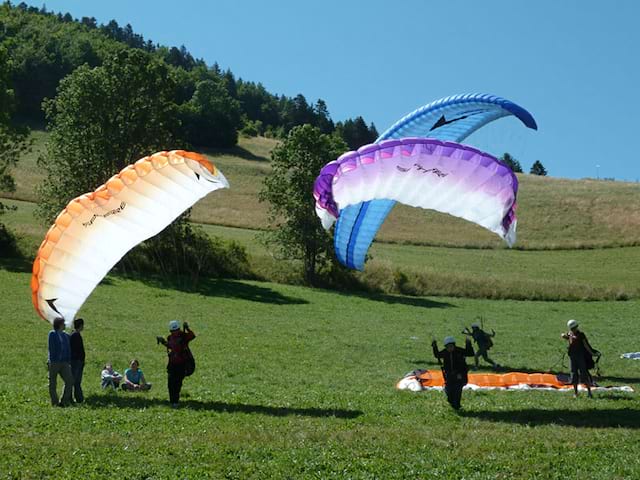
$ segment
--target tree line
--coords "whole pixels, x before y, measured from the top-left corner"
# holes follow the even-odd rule
[[[236,77],[230,69],[222,70],[217,63],[209,66],[201,59],[195,59],[184,46],[178,48],[159,45],[134,32],[130,24],[122,27],[114,20],[100,26],[94,17],[73,18],[70,14],[49,12],[45,6],[39,9],[22,3],[15,6],[6,1],[0,8],[0,45],[4,45],[9,55],[12,85],[15,92],[14,118],[19,121],[38,125],[46,121],[43,100],[54,98],[61,80],[83,65],[93,68],[103,65],[105,61],[128,49],[135,49],[150,58],[166,65],[166,79],[174,84],[167,101],[175,104],[176,136],[193,145],[204,147],[228,147],[236,144],[239,130],[248,135],[264,135],[282,139],[296,125],[311,124],[327,134],[337,130],[352,149],[373,142],[378,136],[375,126],[367,123],[360,117],[335,123],[331,118],[327,104],[321,99],[311,103],[301,94],[291,97],[269,93],[260,82],[247,81]]]
[[[523,173],[523,168],[519,161],[506,151],[499,159],[504,163],[515,173]],[[548,172],[541,162],[537,159],[532,165],[529,172],[531,174],[541,176],[546,176]]]

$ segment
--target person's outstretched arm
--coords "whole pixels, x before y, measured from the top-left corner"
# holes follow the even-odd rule
[[[437,342],[434,340],[432,343],[433,352],[436,359],[442,358],[442,356],[437,347]]]

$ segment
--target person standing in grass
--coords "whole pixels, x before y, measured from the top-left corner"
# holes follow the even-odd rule
[[[468,367],[466,363],[465,357],[475,356],[469,337],[465,342],[465,348],[455,346],[455,338],[451,336],[447,336],[444,340],[444,349],[439,352],[435,338],[432,343],[433,352],[441,366],[443,373],[445,384],[445,391],[448,401],[455,410],[461,409],[461,399],[463,387],[467,384],[468,378]]]
[[[183,322],[183,330],[180,330],[179,322],[173,319],[169,324],[170,335],[166,339],[159,336],[157,338],[158,343],[162,343],[167,349],[168,359],[167,371],[168,375],[168,385],[169,397],[172,408],[177,408],[184,378],[192,373],[194,367],[193,357],[189,349],[189,342],[195,338],[195,334],[191,330],[187,322]]]
[[[64,319],[60,317],[56,317],[53,322],[53,330],[50,331],[48,337],[48,371],[49,389],[51,405],[65,407],[71,404],[73,379],[70,362],[71,358],[70,349],[70,341],[69,337],[64,330],[65,326]],[[63,398],[59,401],[57,391],[57,375],[61,376],[64,382]]]
[[[495,330],[490,334],[484,331],[478,323],[473,323],[471,326],[471,332],[466,326],[462,333],[473,338],[477,346],[474,357],[475,363],[475,369],[477,369],[479,365],[479,358],[482,357],[487,363],[491,364],[494,370],[497,370],[500,366],[490,358],[488,356],[488,350],[493,346],[493,342],[492,338],[495,337]]]
[[[569,342],[568,347],[568,354],[570,359],[571,369],[571,379],[574,390],[574,397],[578,397],[578,379],[580,376],[580,383],[582,383],[587,387],[588,397],[592,398],[591,387],[591,378],[588,369],[587,363],[589,359],[593,363],[592,358],[595,354],[590,345],[585,334],[578,329],[579,324],[576,320],[572,319],[566,323],[570,331],[561,334],[561,337]]]
[[[122,390],[139,391],[145,391],[150,389],[152,385],[147,382],[141,369],[139,369],[139,363],[137,359],[133,359],[130,363],[130,367],[125,370],[122,386]]]
[[[85,352],[81,333],[84,327],[84,321],[82,318],[78,318],[73,321],[74,331],[70,338],[71,360],[71,369],[74,381],[73,386],[73,398],[76,403],[82,403],[84,399],[81,383],[82,383],[84,364],[85,366]]]

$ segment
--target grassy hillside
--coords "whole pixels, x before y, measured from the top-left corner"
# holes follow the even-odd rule
[[[544,371],[553,366],[562,371],[560,334],[568,318],[580,319],[593,344],[604,352],[602,383],[640,385],[636,363],[618,358],[621,352],[639,349],[634,335],[638,302],[560,303],[417,298],[349,295],[269,283],[218,281],[202,284],[198,292],[183,292],[111,277],[97,288],[80,313],[86,320],[85,342],[88,356],[85,377],[86,404],[69,409],[53,409],[48,404],[45,363],[48,325],[35,316],[28,291],[29,275],[6,265],[0,267],[5,311],[12,313],[3,328],[6,339],[1,371],[0,418],[2,425],[0,468],[3,478],[358,478],[468,478],[623,479],[640,477],[640,417],[636,394],[597,393],[595,400],[552,392],[465,392],[461,416],[453,413],[440,392],[408,393],[394,390],[395,382],[406,372],[418,368],[438,368],[429,351],[430,337],[455,333],[481,313],[498,333],[492,357],[509,368]],[[155,345],[155,335],[164,334],[171,318],[188,319],[198,336],[193,345],[198,364],[195,375],[185,381],[182,409],[168,409],[164,351]],[[145,395],[108,394],[99,388],[100,364],[111,360],[120,371],[134,355],[154,387]]]
[[[640,184],[608,181],[558,179],[519,174],[520,185],[518,207],[518,241],[515,248],[526,249],[566,249],[640,245]],[[193,210],[192,220],[202,223],[257,229],[266,228],[266,205],[258,202],[257,197],[262,181],[269,171],[269,153],[277,142],[264,138],[242,138],[235,149],[205,152],[229,179],[232,188],[209,196],[198,203]],[[443,214],[397,205],[381,229],[377,240],[381,242],[405,243],[421,245],[484,248],[503,248],[502,242],[493,234],[471,223]],[[15,174],[19,190],[7,197],[35,201],[34,186],[43,179],[36,163],[37,155],[43,150],[46,133],[34,132],[36,142],[34,151],[22,159]]]
[[[445,215],[398,205],[383,227],[370,252],[371,258],[359,280],[372,288],[408,294],[453,295],[462,297],[530,299],[542,300],[621,299],[640,297],[640,249],[638,245],[640,205],[639,184],[586,180],[577,181],[520,175],[519,238],[516,249],[507,250],[496,236],[471,223]],[[276,142],[263,138],[243,138],[235,149],[206,152],[230,180],[232,189],[215,192],[195,205],[192,216],[193,220],[201,223],[209,234],[237,240],[247,248],[254,271],[263,278],[284,282],[297,281],[299,266],[269,252],[256,238],[260,228],[265,228],[267,206],[257,200],[262,181],[269,171],[269,155]],[[7,196],[23,200],[12,202],[20,208],[4,216],[2,220],[18,233],[24,251],[34,254],[46,230],[34,217],[35,184],[44,180],[35,160],[44,148],[46,133],[34,131],[35,147],[32,153],[23,157],[15,174],[18,186],[17,193]]]

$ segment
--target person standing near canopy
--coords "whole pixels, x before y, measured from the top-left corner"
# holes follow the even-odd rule
[[[189,371],[190,363],[194,360],[189,348],[189,342],[195,338],[195,335],[189,327],[188,322],[183,322],[183,329],[181,332],[178,320],[172,320],[169,324],[170,335],[166,339],[160,336],[157,337],[158,343],[162,343],[167,349],[168,359],[167,371],[168,375],[168,387],[170,403],[172,408],[177,408],[184,378],[193,372]]]
[[[455,346],[455,338],[451,336],[447,336],[444,340],[444,350],[438,350],[436,339],[432,343],[433,352],[441,366],[443,373],[445,384],[445,391],[448,401],[455,410],[459,410],[461,407],[462,388],[467,384],[468,378],[468,367],[466,363],[465,357],[475,356],[470,339],[467,338],[465,342],[465,348]]]
[[[73,321],[74,331],[70,338],[71,362],[71,368],[74,381],[73,388],[73,397],[76,403],[82,403],[84,399],[81,383],[82,383],[84,364],[85,366],[85,351],[83,341],[81,334],[84,328],[84,321],[82,318],[78,318]]]
[[[48,337],[48,369],[49,391],[52,406],[58,406],[65,407],[71,404],[73,379],[70,362],[71,358],[70,351],[70,341],[69,336],[64,332],[65,324],[63,317],[56,317],[53,322],[53,330],[50,331]],[[57,378],[58,374],[62,377],[64,382],[63,398],[59,401],[57,391]]]
[[[561,338],[568,340],[568,354],[570,359],[571,369],[571,379],[574,390],[574,397],[578,397],[578,377],[580,377],[580,382],[586,386],[588,393],[588,397],[592,398],[591,387],[591,378],[588,371],[587,358],[591,359],[595,354],[589,343],[585,334],[578,329],[579,324],[576,320],[572,319],[566,323],[570,331],[561,334]]]

